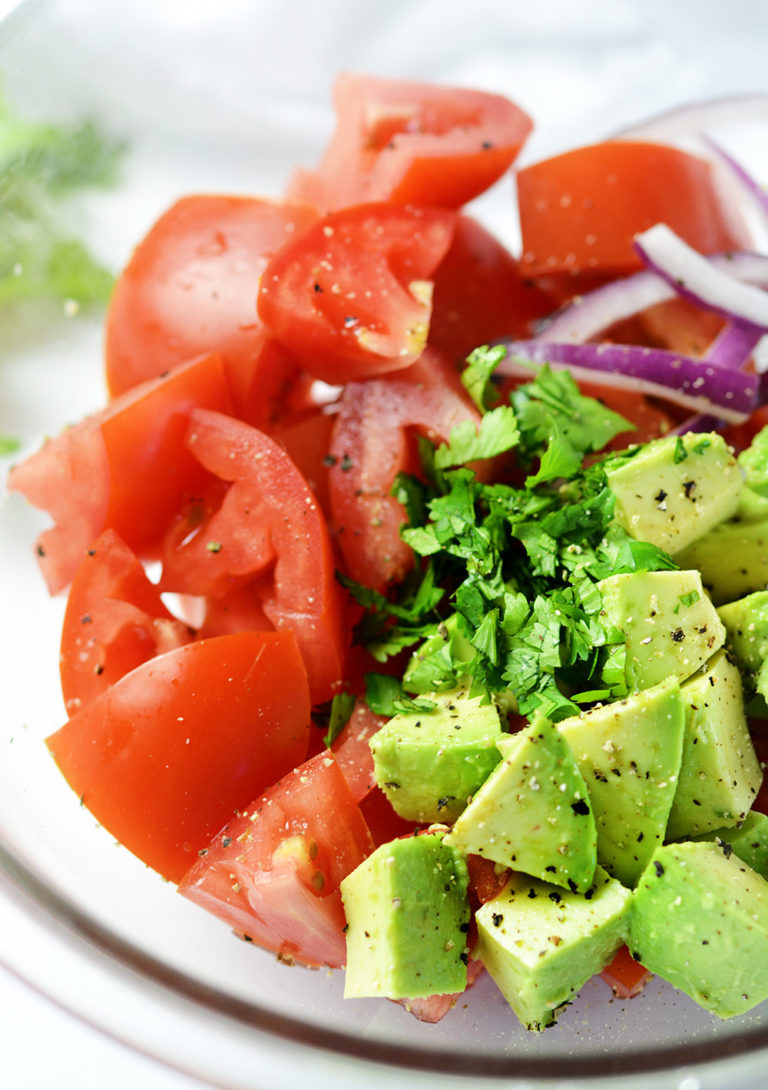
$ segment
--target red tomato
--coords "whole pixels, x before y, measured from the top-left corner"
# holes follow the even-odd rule
[[[296,363],[271,337],[256,313],[257,286],[268,260],[295,234],[303,232],[318,216],[307,206],[242,196],[199,195],[182,198],[160,217],[136,249],[116,285],[107,315],[106,346],[107,383],[112,397],[202,352],[218,351],[223,357],[239,414],[248,417],[255,410],[254,395],[264,406],[279,390],[281,383],[296,370]]]
[[[338,884],[370,854],[375,844],[334,758],[326,750],[292,771],[226,825],[179,884],[179,892],[221,918],[237,932],[288,959],[311,965],[343,966],[346,962],[345,919]]]
[[[218,508],[192,527],[183,519],[175,525],[165,550],[161,588],[184,594],[220,596],[246,585],[274,562],[273,578],[264,586],[263,611],[275,627],[293,630],[306,663],[313,703],[327,701],[342,681],[347,639],[341,590],[336,580],[333,553],[324,516],[310,488],[283,448],[261,431],[231,417],[204,411],[191,414],[187,445],[203,467],[229,485]]]
[[[75,714],[46,743],[68,783],[99,822],[130,851],[171,881],[178,881],[231,814],[304,759],[308,742],[310,711],[306,676],[295,638],[289,633],[244,633],[197,641],[144,662]]]
[[[394,1000],[420,1021],[431,1024],[437,1023],[456,1006],[458,1001],[464,993],[437,995],[421,998]],[[467,966],[467,989],[473,986],[485,970],[483,963],[471,957]]]
[[[647,982],[651,977],[651,973],[643,966],[633,958],[628,948],[624,945],[620,948],[610,963],[599,975],[611,988],[616,996],[623,999],[631,998],[640,993]]]
[[[338,763],[347,781],[355,800],[358,804],[368,795],[375,785],[373,757],[369,745],[370,739],[387,720],[371,711],[364,699],[359,698],[348,723],[344,727],[334,742],[332,748]]]
[[[259,314],[278,339],[300,358],[303,366],[318,379],[334,384],[412,366],[426,344],[431,311],[431,277],[450,246],[456,215],[441,209],[368,203],[332,213],[286,245],[268,264],[262,277],[258,303]]]
[[[532,121],[517,105],[500,95],[410,81],[400,81],[347,73],[338,77],[333,89],[338,124],[317,170],[296,172],[289,188],[291,195],[327,211],[366,201],[414,202],[456,209],[486,190],[509,168],[531,130]]]
[[[599,272],[617,276],[641,268],[641,261],[632,248],[633,235],[663,221],[701,253],[744,248],[750,240],[745,228],[722,206],[714,189],[710,164],[678,149],[650,143],[614,141],[579,148],[525,168],[516,174],[522,238],[522,267],[532,276],[569,276]],[[571,294],[579,288],[572,284]]]
[[[68,597],[62,631],[60,665],[62,689],[67,711],[70,715],[103,692],[130,670],[158,654],[180,647],[194,639],[194,632],[189,626],[174,618],[162,602],[158,589],[148,578],[141,563],[113,530],[106,530],[87,552],[74,578]]]
[[[207,476],[184,444],[190,410],[199,406],[229,412],[232,406],[221,358],[215,354],[191,360],[164,377],[147,381],[114,400],[107,408],[64,431],[12,470],[8,479],[8,489],[22,492],[30,502],[50,513],[56,525],[42,533],[37,542],[38,560],[52,594],[68,586],[89,546],[104,529],[113,528],[133,551],[142,556],[155,555],[171,514],[200,489]]]
[[[553,306],[551,298],[537,287],[512,256],[490,232],[469,216],[459,216],[451,247],[435,273],[429,343],[443,351],[453,360],[462,361],[475,348],[505,336],[525,338],[532,334],[532,322],[551,313]]]
[[[334,419],[332,414],[316,408],[291,417],[285,417],[274,423],[267,429],[270,435],[285,448],[289,457],[301,473],[316,496],[323,510],[327,515],[330,510],[328,476],[330,442]]]
[[[452,365],[433,350],[427,350],[418,363],[403,374],[372,379],[362,383],[349,383],[342,396],[332,437],[331,454],[335,461],[329,472],[331,504],[335,526],[347,573],[356,580],[381,591],[389,584],[400,580],[413,564],[413,552],[399,537],[404,514],[401,504],[389,493],[397,473],[412,468],[406,429],[413,428],[435,440],[446,441],[455,425],[468,418],[479,423],[479,414],[467,396]]]
[[[369,827],[376,845],[378,846],[403,836],[413,835],[418,830],[413,822],[409,822],[396,814],[386,796],[377,785],[359,803],[361,811]]]
[[[470,895],[481,905],[497,896],[505,886],[510,876],[510,870],[498,866],[493,861],[475,854],[469,854],[466,858],[470,882]]]

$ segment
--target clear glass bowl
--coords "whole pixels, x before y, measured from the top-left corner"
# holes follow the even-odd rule
[[[622,1085],[687,1090],[759,1084],[768,1056],[768,1008],[722,1023],[657,980],[631,1002],[616,1001],[600,980],[589,983],[557,1027],[540,1036],[525,1033],[487,978],[436,1027],[418,1023],[395,1004],[369,1000],[342,1002],[342,974],[289,969],[261,950],[243,944],[120,848],[79,805],[49,759],[42,740],[65,719],[56,676],[62,601],[48,599],[30,547],[45,519],[14,495],[0,509],[0,567],[3,589],[0,803],[0,960],[62,1004],[129,1045],[224,1088],[260,1085],[386,1088],[412,1077],[420,1087],[444,1086],[447,1073],[460,1086]],[[135,0],[130,6],[90,0],[25,3],[0,28],[0,69],[7,95],[32,115],[53,118],[93,116],[130,145],[120,185],[77,206],[77,227],[109,264],[118,269],[151,222],[175,197],[194,190],[278,194],[293,164],[314,162],[331,127],[330,83],[340,68],[430,79],[506,92],[532,114],[538,126],[525,155],[530,160],[607,134],[657,111],[714,95],[766,90],[765,50],[768,19],[760,2],[709,12],[694,2],[542,2],[530,7],[477,0],[471,6],[449,0],[377,0],[368,4],[225,0]],[[0,325],[0,434],[21,435],[25,450],[104,402],[100,326],[95,320],[38,307]],[[516,242],[509,182],[502,182],[476,209],[513,247]],[[752,122],[727,134],[748,156],[765,158],[765,130]]]

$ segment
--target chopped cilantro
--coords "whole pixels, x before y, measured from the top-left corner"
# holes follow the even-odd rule
[[[355,694],[347,691],[336,694],[331,700],[327,720],[327,730],[323,740],[326,747],[330,748],[349,720],[354,709],[357,698]]]

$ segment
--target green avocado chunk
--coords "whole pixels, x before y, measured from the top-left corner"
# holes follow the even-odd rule
[[[614,519],[635,539],[650,542],[673,556],[720,523],[732,517],[737,509],[743,478],[733,455],[720,435],[690,433],[680,436],[668,436],[649,442],[626,460],[606,463],[607,485],[616,497]]]
[[[721,605],[748,594],[764,589],[768,584],[768,517],[755,521],[730,520],[717,526],[676,556],[676,562],[682,566],[699,570],[705,587],[716,605]]]
[[[666,980],[722,1019],[741,1014],[768,998],[768,882],[741,861],[735,853],[724,852],[715,842],[700,841],[671,844],[658,848],[636,889],[630,921],[629,950],[648,970]]]
[[[655,685],[670,677],[683,680],[695,673],[725,641],[726,630],[702,585],[700,574],[694,570],[623,573],[605,578],[598,585],[603,601],[602,618],[605,624],[623,635],[626,646],[625,676],[629,689],[636,691]]]
[[[430,695],[436,706],[431,711],[400,713],[390,720],[371,737],[370,746],[373,755],[375,779],[397,813],[406,820],[423,823],[454,821],[466,806],[468,801],[501,758],[495,744],[503,732],[497,705],[480,697],[469,697],[464,690]]]
[[[762,877],[768,879],[768,816],[752,810],[736,827],[723,827],[692,839],[719,842],[726,853],[730,850],[743,862]]]
[[[463,857],[443,842],[442,834],[431,833],[407,837],[380,846],[340,884],[347,925],[347,961],[344,997],[416,998],[464,991],[467,981],[467,933],[469,928],[468,873]]]
[[[586,785],[565,738],[547,719],[540,719],[513,736],[503,736],[497,744],[503,758],[459,817],[445,841],[466,853],[474,853],[509,867],[579,892],[584,892],[592,882],[596,865],[596,830]]]
[[[667,834],[668,839],[682,839],[725,825],[732,825],[745,817],[752,805],[762,782],[762,771],[750,736],[745,713],[741,677],[737,668],[721,649],[700,672],[681,686],[681,693],[690,709],[686,727],[678,786],[668,821]]]
[[[718,613],[727,631],[726,644],[746,678],[754,680],[755,675],[768,655],[768,591],[761,590],[720,606]]]
[[[515,873],[503,890],[476,912],[478,939],[477,954],[522,1023],[530,1030],[541,1030],[553,1024],[559,1014],[589,978],[606,966],[627,937],[632,894],[598,867],[592,886],[583,894],[566,892],[550,884]]]
[[[663,842],[679,776],[687,711],[678,682],[673,679],[619,701],[597,707],[559,723],[558,728],[571,748],[586,783],[596,822],[598,863],[627,887],[634,886],[656,847]]]

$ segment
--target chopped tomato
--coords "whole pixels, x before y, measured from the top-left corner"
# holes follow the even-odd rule
[[[90,545],[105,528],[113,528],[139,556],[155,556],[171,513],[199,491],[207,475],[184,445],[190,411],[200,406],[228,413],[232,405],[220,356],[214,354],[190,360],[163,377],[146,381],[112,401],[106,408],[63,432],[10,471],[8,489],[22,492],[30,502],[50,513],[56,525],[40,534],[37,544],[38,560],[52,594],[68,586]]]
[[[470,886],[470,893],[477,901],[481,905],[497,896],[501,891],[510,877],[510,872],[506,868],[497,866],[492,860],[475,854],[469,854],[466,860],[469,874]]]
[[[367,857],[374,846],[368,827],[350,793],[344,776],[332,755],[326,750],[292,771],[232,819],[213,839],[206,851],[179,883],[179,892],[223,919],[237,932],[278,953],[284,959],[312,965],[343,966],[346,961],[345,920],[339,886],[341,881]]]
[[[243,196],[197,195],[182,198],[161,216],[138,246],[117,282],[108,310],[106,334],[106,374],[112,397],[202,352],[217,351],[222,355],[239,414],[256,421],[265,419],[269,404],[296,369],[296,361],[268,334],[255,309],[261,275],[271,257],[296,234],[303,232],[317,217],[315,210],[302,205]]]
[[[332,213],[287,244],[269,263],[262,277],[257,308],[262,319],[313,376],[333,384],[412,366],[425,347],[431,312],[432,276],[451,244],[456,214],[435,208],[381,204],[364,204]]]
[[[464,992],[456,994],[437,995],[421,998],[395,1000],[408,1012],[420,1021],[433,1024],[438,1022],[455,1007]],[[473,986],[485,970],[483,963],[475,958],[470,958],[467,967],[467,989]]]
[[[100,823],[129,850],[168,879],[177,883],[231,814],[305,758],[310,720],[308,684],[296,642],[291,633],[242,633],[196,641],[153,658],[131,671],[76,713],[46,743],[71,788]]]
[[[194,639],[194,630],[173,616],[163,603],[157,587],[150,582],[141,563],[113,530],[106,530],[87,552],[74,578],[69,592],[62,631],[60,662],[61,684],[67,712],[72,714],[107,689],[123,675],[154,656],[181,646]]]
[[[375,783],[373,759],[369,743],[372,736],[386,722],[386,718],[372,712],[364,699],[358,698],[350,719],[333,743],[332,748],[338,763],[349,785],[355,801],[359,803],[373,790]]]
[[[459,216],[451,247],[435,273],[429,343],[456,361],[463,361],[474,348],[503,337],[526,338],[532,334],[532,323],[552,312],[553,304],[550,296],[541,290],[521,268],[519,263],[491,233],[470,216]]]
[[[628,948],[624,944],[618,951],[610,963],[600,974],[601,978],[610,986],[616,996],[623,999],[629,999],[640,993],[647,982],[651,977],[651,973],[643,966],[633,958]]]
[[[396,475],[407,468],[416,469],[409,459],[408,428],[414,429],[436,441],[447,441],[453,428],[466,418],[479,423],[479,414],[470,401],[453,366],[434,350],[426,351],[417,364],[404,373],[347,385],[342,396],[332,437],[331,454],[334,462],[329,473],[331,505],[336,532],[348,574],[354,579],[380,591],[400,580],[413,564],[413,553],[399,535],[404,516],[402,505],[390,494]]]
[[[747,247],[750,238],[742,222],[732,222],[716,192],[709,163],[674,147],[642,142],[612,141],[579,148],[529,166],[517,172],[517,186],[522,242],[522,266],[532,277],[558,277],[571,281],[569,294],[582,289],[577,280],[587,274],[622,275],[642,267],[632,245],[634,235],[662,221],[703,254]]]
[[[328,514],[330,507],[328,477],[330,444],[334,418],[320,406],[289,417],[282,418],[267,429],[270,435],[285,448],[291,460],[302,474],[317,498],[323,511]]]
[[[273,577],[254,588],[263,592],[262,611],[274,626],[294,631],[307,667],[313,704],[328,700],[341,683],[348,639],[341,590],[335,578],[335,564],[325,518],[310,488],[283,448],[264,433],[236,419],[213,412],[191,413],[187,446],[202,466],[227,486],[218,506],[190,524],[187,513],[174,527],[164,552],[161,586],[166,591],[210,597],[229,596],[274,565]]]
[[[333,91],[338,124],[316,171],[297,171],[288,189],[292,196],[328,210],[369,201],[427,204],[456,209],[480,194],[503,175],[517,156],[532,127],[531,119],[517,105],[500,95],[412,81],[392,80],[346,72],[337,78]]]
[[[379,787],[375,786],[361,801],[359,805],[368,825],[377,846],[386,843],[399,837],[413,834],[416,828],[413,822],[409,822],[397,815],[386,796]]]

